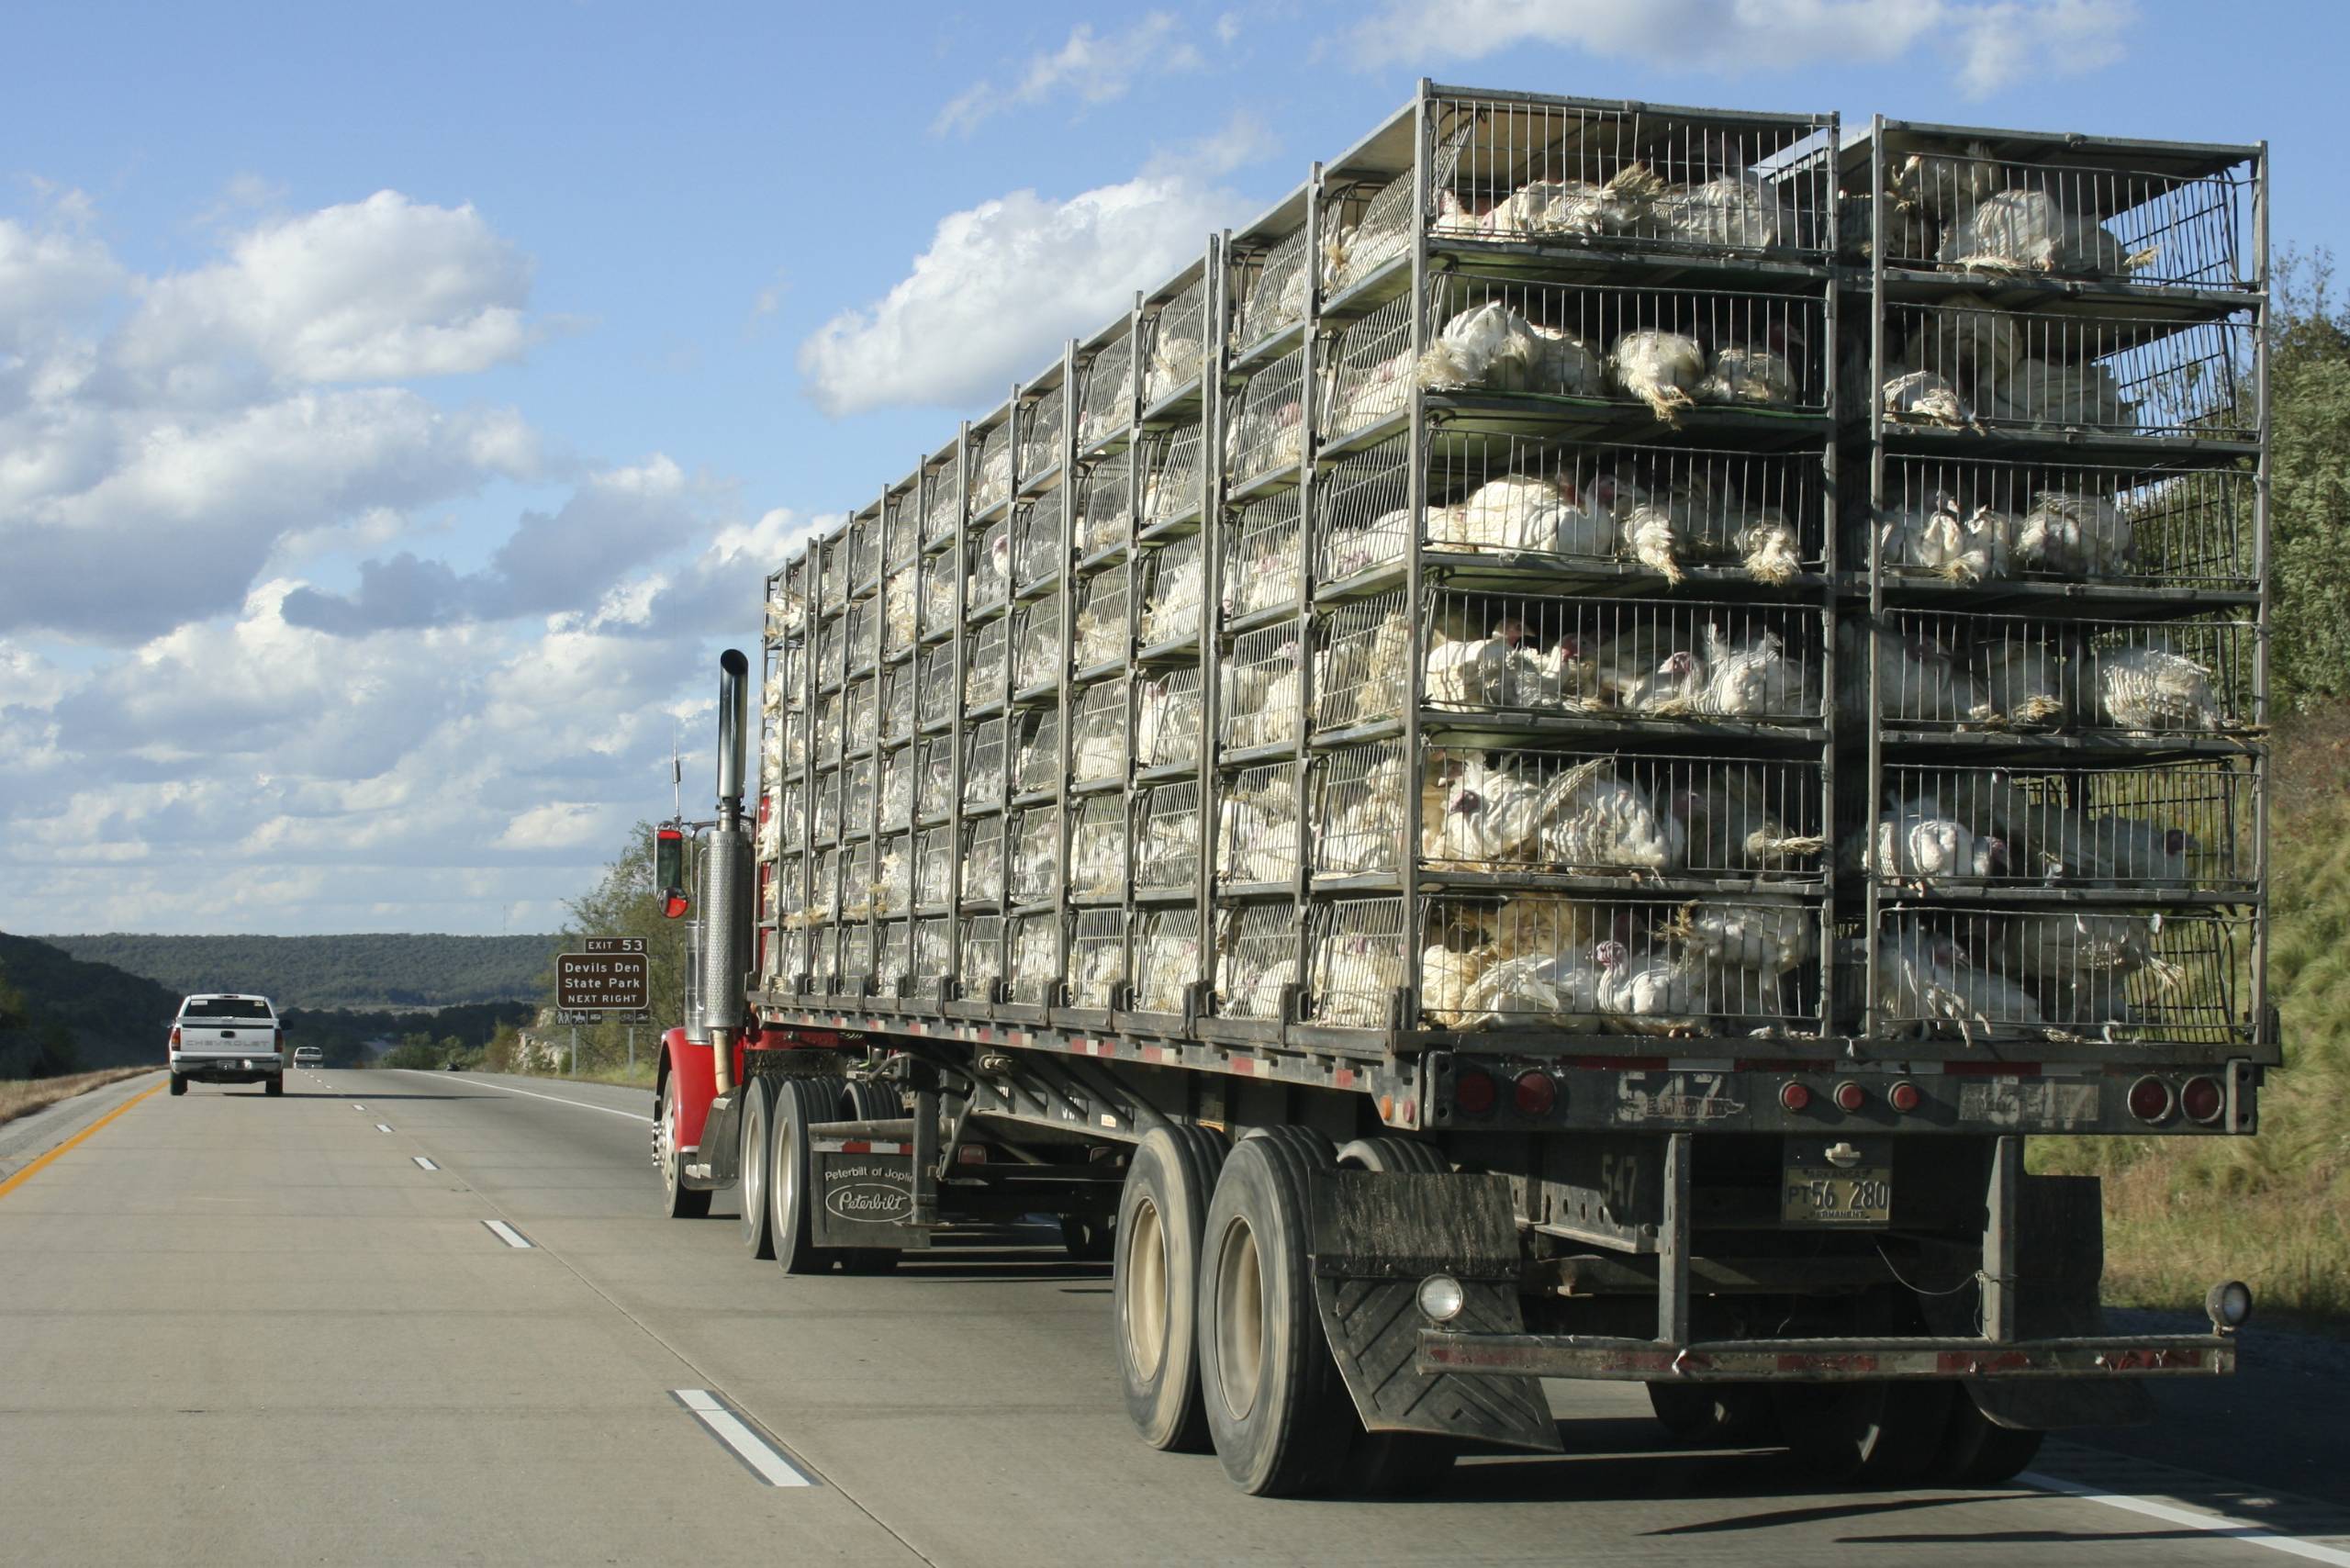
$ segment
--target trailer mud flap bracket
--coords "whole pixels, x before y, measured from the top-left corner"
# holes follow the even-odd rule
[[[1416,1363],[1425,1320],[1416,1302],[1419,1282],[1431,1273],[1445,1272],[1460,1282],[1466,1303],[1452,1325],[1477,1335],[1517,1336],[1524,1327],[1518,1302],[1519,1244],[1507,1182],[1498,1176],[1396,1174],[1330,1170],[1312,1175],[1312,1203],[1316,1304],[1326,1338],[1362,1422],[1368,1429],[1438,1433],[1549,1452],[1561,1451],[1555,1423],[1536,1377],[1460,1376],[1441,1368],[1423,1372]]]

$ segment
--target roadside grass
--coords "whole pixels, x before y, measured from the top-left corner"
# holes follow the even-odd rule
[[[2262,1312],[2350,1327],[2350,711],[2296,725],[2277,738],[2272,801],[2269,991],[2281,1014],[2284,1067],[2270,1073],[2262,1092],[2258,1132],[2250,1138],[2168,1137],[2042,1140],[2034,1146],[2033,1168],[2102,1175],[2107,1215],[2106,1298],[2113,1305],[2199,1309],[2208,1285],[2232,1276],[2250,1283]]]
[[[158,1070],[152,1066],[115,1068],[41,1079],[0,1081],[0,1126],[103,1086]]]

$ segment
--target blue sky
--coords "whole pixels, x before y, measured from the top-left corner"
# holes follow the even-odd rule
[[[1211,224],[1244,222],[1404,101],[1416,78],[1609,96],[2277,145],[2276,241],[2346,250],[2332,109],[2350,26],[2335,5],[2236,7],[2116,0],[1460,0],[1159,6],[10,6],[0,163],[0,928],[481,931],[552,923],[633,820],[662,806],[672,720],[699,740],[709,649],[755,637],[757,572],[811,519],[862,502],[1110,309],[1088,305],[1160,282]],[[231,906],[184,890],[227,869],[258,890]],[[1080,262],[1059,278],[1022,263],[1046,237]]]

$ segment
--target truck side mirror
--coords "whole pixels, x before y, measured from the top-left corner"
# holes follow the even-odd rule
[[[655,879],[661,891],[664,918],[674,919],[683,917],[689,906],[689,900],[684,889],[684,834],[680,829],[664,826],[657,829],[655,846]]]

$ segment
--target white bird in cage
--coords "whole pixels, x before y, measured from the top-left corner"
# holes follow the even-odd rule
[[[1508,667],[1511,644],[1494,635],[1470,641],[1432,641],[1426,660],[1426,689],[1429,702],[1435,706],[1472,709],[1503,706],[1508,690]]]
[[[1790,581],[1802,567],[1795,529],[1781,512],[1766,508],[1752,512],[1731,537],[1740,560],[1749,575],[1764,584],[1778,585]]]
[[[1670,586],[1678,586],[1686,579],[1681,557],[1696,554],[1703,536],[1691,533],[1684,525],[1684,521],[1669,503],[1651,500],[1636,503],[1625,514],[1620,524],[1623,548],[1637,563],[1662,576]]]
[[[2056,655],[2042,644],[2020,640],[2020,634],[2012,633],[1978,646],[1970,682],[1973,697],[1968,720],[1990,728],[2028,729],[2063,724],[2068,713],[2064,669]]]
[[[2024,981],[2080,985],[2100,976],[2121,979],[2144,972],[2152,984],[2167,992],[2184,981],[2184,970],[2156,951],[2164,927],[2163,914],[2062,910],[2019,913],[2008,918],[1998,958],[2009,973]]]
[[[1878,718],[1893,723],[1947,722],[1969,718],[1978,704],[1971,686],[1949,655],[1930,635],[1921,632],[1902,633],[1879,627],[1871,640],[1877,677],[1876,705]],[[1842,700],[1847,708],[1858,712],[1868,711],[1871,657],[1861,627],[1848,621],[1839,628]]]
[[[2009,576],[2011,569],[2016,521],[2011,514],[1981,506],[1964,515],[1955,498],[1936,491],[1923,507],[1883,515],[1879,526],[1880,558],[1888,569],[1912,568],[1928,571],[1954,585],[1967,586]]]
[[[1010,489],[1012,457],[1008,445],[1003,445],[984,455],[971,503],[973,512],[982,511],[1005,498]]]
[[[1081,823],[1073,840],[1069,888],[1072,896],[1113,896],[1120,890],[1124,878],[1120,834],[1115,831],[1102,831]]]
[[[1706,353],[1696,340],[1682,333],[1645,329],[1625,332],[1617,339],[1609,359],[1616,384],[1628,395],[1640,401],[1666,423],[1678,425],[1682,411],[1695,405],[1693,393],[1705,377],[1707,369]]]
[[[1522,955],[1486,963],[1460,994],[1460,1028],[1540,1025],[1554,1028],[1596,1032],[1602,1023],[1597,999],[1598,968],[1586,954],[1579,951],[1547,955]]]
[[[1490,949],[1481,946],[1457,950],[1439,943],[1424,946],[1421,956],[1420,1009],[1427,1021],[1438,1027],[1456,1028],[1465,1026],[1470,1017],[1470,995],[1478,980],[1494,959]],[[1350,981],[1348,989],[1362,989]]]
[[[761,861],[771,861],[779,854],[781,840],[779,816],[770,815],[757,829],[755,854]]]
[[[1780,348],[1725,342],[1714,349],[1707,372],[1692,394],[1701,403],[1765,407],[1790,407],[1798,400],[1800,387],[1797,375],[1786,354]]]
[[[1110,1007],[1117,986],[1123,979],[1123,957],[1115,942],[1081,944],[1072,951],[1071,1004],[1075,1006],[1099,1009]]]
[[[1688,711],[1698,715],[1750,719],[1772,716],[1799,716],[1817,706],[1816,700],[1807,703],[1806,672],[1786,656],[1785,640],[1775,632],[1767,632],[1734,643],[1709,621],[1701,629],[1700,678],[1687,693]]]
[[[1016,992],[1029,990],[1038,982],[1049,980],[1057,975],[1057,932],[1055,923],[1045,919],[1029,919],[1015,923],[1016,934],[1013,940],[1011,968],[1012,980]]]
[[[1688,243],[1720,249],[1764,249],[1777,247],[1794,238],[1795,219],[1775,193],[1751,174],[1720,177],[1665,193],[1658,204],[1658,216],[1665,235]]]
[[[2124,397],[2120,381],[2101,364],[2092,361],[2059,362],[2039,357],[2020,356],[2009,365],[1979,369],[1974,383],[1975,407],[1986,417],[2009,422],[2131,431],[2138,428],[2137,406]]]
[[[1938,801],[1929,799],[1905,801],[1880,814],[1868,845],[1863,869],[1879,877],[1918,885],[1953,880],[1979,880],[2006,873],[2010,864],[2009,846],[2001,836],[1978,834],[1966,823],[1946,814]]]
[[[875,876],[873,890],[877,907],[883,913],[896,913],[905,908],[907,898],[906,872],[907,864],[903,856],[893,849],[884,854]]]
[[[764,684],[762,697],[762,713],[765,718],[773,719],[779,717],[784,706],[784,689],[780,676],[770,676]]]
[[[1408,509],[1396,509],[1358,527],[1341,524],[1331,529],[1325,543],[1326,575],[1328,580],[1339,581],[1401,554],[1411,533],[1412,513]]]
[[[1736,904],[1694,902],[1684,904],[1660,930],[1682,954],[1714,970],[1742,970],[1771,978],[1782,975],[1817,956],[1819,915],[1816,909],[1796,902],[1757,898]]]
[[[1802,869],[1828,848],[1823,835],[1792,832],[1784,811],[1773,808],[1770,792],[1740,769],[1729,772],[1709,772],[1696,790],[1689,813],[1689,840],[1696,847],[1689,857],[1693,868],[1703,870],[1782,871]]]
[[[1944,236],[1937,254],[1940,262],[1976,271],[2059,274],[2124,278],[2155,260],[2159,246],[2131,253],[2119,239],[2090,218],[2066,210],[2050,193],[2033,188],[1993,191],[1958,215]]]
[[[2042,1009],[2030,991],[1998,974],[1977,967],[1961,945],[1945,935],[1912,926],[1886,934],[1879,942],[1876,963],[1880,1005],[1891,1019],[1912,1026],[1921,1037],[1955,1035],[1970,1045],[2039,1036],[2045,1024]]]
[[[1979,391],[1986,379],[2000,380],[2028,357],[2030,350],[2026,326],[2020,319],[1979,294],[1962,293],[1951,296],[1930,313],[1910,350],[1923,367],[1933,369],[1958,385],[1977,386],[1977,409],[1990,400]]]
[[[1283,641],[1260,662],[1246,665],[1228,660],[1225,667],[1231,728],[1229,745],[1237,747],[1272,744],[1293,735],[1299,723],[1303,696],[1303,646],[1294,637]]]
[[[1202,716],[1200,695],[1196,688],[1177,688],[1169,681],[1147,683],[1142,689],[1137,706],[1136,758],[1139,767],[1166,766],[1196,756]]]
[[[1611,938],[1598,943],[1594,955],[1598,972],[1595,995],[1604,1027],[1612,1032],[1652,1036],[1684,1036],[1700,1033],[1705,1026],[1703,971],[1695,965],[1651,953],[1635,958],[1624,942]]]
[[[1152,590],[1144,609],[1142,638],[1145,644],[1157,644],[1197,634],[1200,604],[1204,586],[1203,560],[1198,553],[1186,550],[1179,559],[1162,555]]]
[[[2031,854],[2049,881],[2072,880],[2132,885],[2146,883],[2177,884],[2189,880],[2191,862],[2203,847],[2196,835],[2184,828],[2132,817],[2053,810],[2036,814],[2030,842]]]
[[[1163,330],[1158,333],[1153,347],[1147,389],[1147,400],[1157,401],[1200,375],[1203,344],[1195,334]]]
[[[1610,468],[1601,467],[1585,476],[1572,469],[1561,475],[1557,486],[1560,503],[1556,551],[1561,554],[1612,559],[1617,553],[1622,521],[1628,512],[1648,500],[1648,493],[1638,483]]]
[[[1522,892],[1506,897],[1499,906],[1467,904],[1455,906],[1452,916],[1460,929],[1476,931],[1479,940],[1491,946],[1497,959],[1528,955],[1554,955],[1575,950],[1588,950],[1595,934],[1593,905],[1560,895]]]
[[[1544,790],[1512,768],[1474,765],[1447,797],[1443,813],[1434,823],[1423,823],[1424,856],[1431,860],[1472,868],[1510,863],[1528,858],[1523,852],[1537,841],[1542,830]]]
[[[1539,812],[1539,858],[1563,868],[1660,874],[1681,868],[1688,846],[1688,816],[1693,801],[1685,791],[1670,794],[1662,812],[1642,785],[1619,774],[1613,756],[1588,760],[1562,772],[1542,788]]]
[[[804,626],[805,609],[801,595],[790,590],[779,589],[767,601],[765,622],[767,636],[779,638],[799,631]]]
[[[1235,881],[1246,883],[1272,883],[1288,879],[1295,867],[1294,838],[1297,825],[1293,812],[1285,816],[1259,803],[1228,798],[1219,804],[1220,835],[1224,845],[1226,874]]]
[[[1636,654],[1648,638],[1622,638],[1608,645],[1599,657],[1597,677],[1603,699],[1629,712],[1671,715],[1689,712],[1706,677],[1702,662],[1694,649],[1680,646],[1651,655],[1653,662],[1642,664],[1628,660],[1625,644],[1632,643]]]
[[[916,585],[913,572],[901,572],[890,579],[884,589],[885,643],[891,647],[907,647],[913,643],[916,632]]]
[[[1599,692],[1595,661],[1581,633],[1565,631],[1547,646],[1527,640],[1509,649],[1505,669],[1505,706],[1584,710],[1593,705]]]
[[[1595,237],[1633,233],[1650,225],[1657,200],[1665,191],[1662,180],[1643,163],[1628,163],[1602,185],[1577,180],[1530,180],[1494,207],[1483,227],[1498,238]]]
[[[1091,715],[1088,722],[1081,722],[1072,737],[1071,776],[1074,780],[1088,781],[1108,778],[1121,775],[1125,767],[1122,711],[1113,711],[1105,714]]]
[[[2092,705],[2099,727],[2143,733],[2197,731],[2210,732],[2221,729],[2225,716],[2212,683],[2212,671],[2192,660],[2156,647],[2131,646],[2093,649],[2082,655],[2080,672],[2085,708]]]
[[[1582,398],[1597,397],[1605,392],[1606,377],[1605,362],[1583,341],[1561,330],[1528,322],[1529,340],[1519,344],[1519,367],[1506,368],[1494,383],[1497,389]]]
[[[1976,414],[1947,377],[1931,370],[1906,370],[1896,367],[1880,389],[1879,401],[1884,417],[1891,421],[1931,424],[1952,429],[1980,428]]]
[[[1551,551],[1560,540],[1561,496],[1555,481],[1537,476],[1508,475],[1482,485],[1457,508],[1448,510],[1442,541],[1468,549],[1503,552]]]
[[[1988,144],[1979,140],[1968,143],[1957,153],[1937,152],[1912,153],[1891,172],[1888,188],[1944,224],[1951,223],[1999,189],[2005,182],[2004,172],[1992,158]]]
[[[1497,299],[1452,314],[1420,361],[1416,375],[1423,386],[1437,389],[1457,389],[1478,386],[1501,356],[1528,331],[1524,318]]]
[[[2134,543],[2132,525],[2128,513],[2102,496],[2054,490],[2037,492],[2015,535],[2015,559],[2026,569],[2059,576],[2092,578],[2127,576],[2131,572]]]

